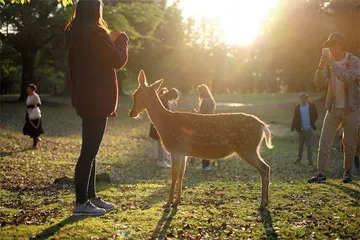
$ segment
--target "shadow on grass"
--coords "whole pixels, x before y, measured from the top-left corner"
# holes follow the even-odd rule
[[[261,216],[264,228],[266,232],[266,239],[278,239],[278,236],[273,226],[271,214],[269,210],[267,209],[260,209],[259,212]]]
[[[31,148],[28,148],[20,150],[5,152],[6,151],[1,151],[0,154],[0,158],[7,157],[9,157],[13,155],[13,154],[25,152],[31,150]]]
[[[332,183],[328,183],[327,185],[338,189],[342,191],[347,194],[356,201],[359,202],[360,200],[360,191],[354,189],[344,185],[340,185]],[[349,184],[354,185],[355,185],[359,187],[359,184],[354,182]]]
[[[42,239],[46,239],[52,236],[58,232],[61,228],[67,225],[78,222],[79,221],[83,220],[88,217],[86,216],[69,216],[58,223],[49,227],[38,234],[33,238],[31,239],[37,239],[35,240]]]
[[[169,209],[170,208],[165,208],[162,216],[158,222],[153,233],[151,237],[151,239],[162,239],[162,237],[165,237],[166,232],[168,229],[173,219],[177,212],[177,208],[173,208]]]

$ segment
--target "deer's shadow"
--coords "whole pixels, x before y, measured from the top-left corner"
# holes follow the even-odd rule
[[[156,225],[154,231],[151,236],[151,239],[160,239],[165,236],[166,233],[169,228],[174,216],[175,216],[177,212],[177,208],[165,208],[163,212],[162,216]]]
[[[273,226],[272,220],[271,213],[268,209],[264,208],[266,209],[260,209],[259,212],[261,216],[262,221],[266,234],[266,239],[278,239],[278,236]]]

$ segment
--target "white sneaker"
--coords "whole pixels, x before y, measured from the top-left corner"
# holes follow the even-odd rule
[[[114,205],[105,201],[104,201],[99,197],[95,197],[91,199],[90,198],[90,202],[94,205],[99,208],[105,209],[107,211],[112,210],[114,207]]]
[[[98,216],[102,215],[106,213],[106,210],[101,208],[99,208],[94,205],[89,201],[85,202],[87,203],[76,205],[73,210],[73,216]]]
[[[158,167],[165,168],[171,168],[171,166],[164,160],[157,160],[156,163]]]

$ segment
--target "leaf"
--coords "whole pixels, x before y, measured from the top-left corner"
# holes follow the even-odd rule
[[[4,0],[0,0],[0,3],[4,5],[5,5],[5,1]]]
[[[57,0],[60,4],[61,2],[63,6],[66,7],[68,5],[72,5],[73,3],[73,1],[71,0]]]

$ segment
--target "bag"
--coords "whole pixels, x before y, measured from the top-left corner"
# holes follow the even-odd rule
[[[29,119],[31,120],[40,119],[41,117],[41,112],[39,107],[35,105],[35,109],[34,107],[30,112],[29,110]]]

